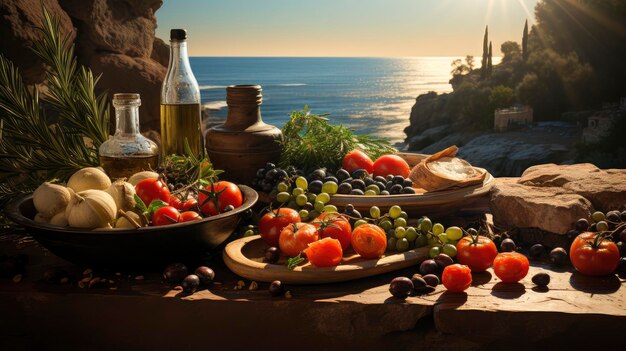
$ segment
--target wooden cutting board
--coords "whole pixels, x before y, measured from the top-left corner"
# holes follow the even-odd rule
[[[265,250],[269,247],[260,236],[256,235],[235,240],[227,245],[223,253],[223,259],[228,268],[238,275],[245,278],[259,282],[270,282],[277,280],[289,284],[314,284],[340,282],[372,276],[385,273],[419,264],[428,258],[428,247],[419,248],[400,253],[391,253],[379,259],[363,259],[351,249],[345,252],[341,263],[336,267],[330,267],[318,268],[313,266],[308,262],[300,265],[293,270],[288,270],[286,266],[287,258],[283,257],[275,264],[270,264],[263,262]]]

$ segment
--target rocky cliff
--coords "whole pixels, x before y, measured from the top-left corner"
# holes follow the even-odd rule
[[[159,100],[161,83],[165,75],[169,48],[163,41],[155,38],[156,21],[155,12],[162,4],[161,0],[0,0],[0,35],[2,39],[0,52],[15,63],[20,69],[27,84],[36,84],[44,82],[44,71],[36,56],[29,49],[38,34],[35,27],[41,23],[42,13],[42,4],[55,16],[60,20],[62,32],[67,35],[74,44],[79,63],[91,68],[96,75],[103,74],[97,86],[99,92],[106,91],[110,94],[118,92],[135,92],[141,94],[142,106],[140,110],[142,130],[159,129]]]

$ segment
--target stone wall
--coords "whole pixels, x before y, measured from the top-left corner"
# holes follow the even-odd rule
[[[74,44],[79,63],[91,68],[96,75],[103,74],[97,86],[97,93],[107,91],[110,95],[117,92],[135,92],[141,94],[142,104],[140,110],[142,130],[159,129],[159,111],[160,87],[166,72],[169,47],[161,40],[155,38],[156,21],[155,12],[163,4],[161,0],[0,0],[0,53],[17,64],[27,84],[39,84],[44,82],[44,71],[42,65],[29,48],[38,35],[35,27],[41,23],[42,15],[41,3],[55,16],[60,20],[62,34],[69,35],[70,41]]]

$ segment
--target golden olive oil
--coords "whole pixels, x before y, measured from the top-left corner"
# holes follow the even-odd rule
[[[99,157],[100,165],[111,178],[129,178],[135,173],[143,171],[155,170],[157,168],[159,159],[159,154],[151,156],[133,157],[113,157],[101,156]]]
[[[185,155],[185,141],[186,139],[193,154],[199,157],[204,155],[200,116],[200,104],[161,104],[160,108],[161,120],[161,153],[163,157],[173,154],[181,155]]]

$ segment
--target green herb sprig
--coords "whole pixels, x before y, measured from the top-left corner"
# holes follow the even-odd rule
[[[279,163],[281,167],[294,166],[306,172],[322,167],[332,170],[340,168],[343,157],[349,152],[355,149],[360,149],[374,159],[384,154],[398,152],[390,144],[388,140],[367,135],[359,135],[341,125],[331,125],[326,117],[329,114],[316,115],[309,112],[308,105],[301,111],[295,111],[291,113],[290,119],[284,126],[282,130],[283,135],[281,159]]]

